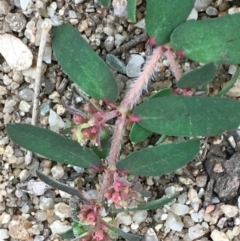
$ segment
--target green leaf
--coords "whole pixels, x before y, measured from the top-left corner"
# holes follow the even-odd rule
[[[111,0],[98,0],[98,1],[101,5],[105,7],[109,7],[109,6],[111,2]]]
[[[106,129],[104,129],[100,135],[101,141],[101,146],[102,150],[99,150],[97,146],[95,146],[92,148],[94,153],[99,157],[99,158],[104,159],[107,157],[110,146],[110,134],[108,130]]]
[[[192,160],[198,154],[200,144],[199,140],[191,140],[175,143],[167,144],[163,144],[159,146],[152,147],[142,150],[134,152],[128,155],[125,159],[121,160],[117,163],[117,167],[119,170],[123,170],[135,175],[154,176],[162,175],[173,171],[185,165]]]
[[[193,96],[195,97],[183,96],[166,96],[168,97],[157,98],[147,101],[135,108],[134,115],[139,116],[141,120],[140,120],[139,124],[149,130],[160,134],[176,136],[209,136],[222,134],[223,131],[235,129],[239,126],[240,116],[240,102],[238,101],[227,98],[207,97],[201,97]]]
[[[177,87],[182,88],[193,88],[204,85],[213,80],[216,75],[217,68],[216,67],[213,62],[210,63],[205,65],[195,70],[189,72],[183,75],[177,83]]]
[[[102,165],[101,160],[90,150],[79,145],[79,143],[75,142],[49,130],[34,126],[25,124],[7,124],[7,132],[11,139],[17,144],[26,149],[39,154],[53,160],[58,162],[80,167],[94,167],[92,166],[101,167]]]
[[[150,135],[152,134],[152,132],[144,128],[137,123],[134,123],[131,129],[130,134],[130,138],[131,142],[136,143],[143,141]]]
[[[89,226],[81,224],[80,222],[74,222],[73,227],[73,232],[76,238],[77,236],[78,238],[81,237],[86,236],[87,233],[89,229]]]
[[[149,36],[156,38],[156,42],[158,45],[162,45],[170,41],[170,36],[173,30],[180,24],[186,20],[192,9],[194,5],[195,0],[175,0],[170,3],[169,0],[148,0],[146,8],[147,13],[146,16],[146,29]]]
[[[167,204],[177,197],[179,195],[178,193],[174,193],[174,194],[167,195],[161,198],[156,200],[150,201],[146,203],[138,205],[136,208],[122,209],[113,209],[112,213],[117,213],[127,211],[131,211],[148,210],[154,210]]]
[[[142,236],[140,236],[133,234],[127,233],[116,227],[112,226],[109,225],[110,230],[111,229],[119,235],[125,239],[129,241],[140,241],[142,240]]]
[[[171,36],[171,44],[172,48],[176,51],[184,51],[186,57],[198,62],[207,63],[211,62],[227,64],[236,64],[240,63],[240,31],[238,31],[240,26],[240,13],[236,14],[224,16],[218,18],[201,20],[197,21],[193,20],[192,21],[188,21],[182,24],[174,30]]]
[[[36,170],[36,173],[39,178],[47,184],[53,187],[54,188],[58,189],[74,196],[78,196],[83,202],[88,202],[88,200],[84,198],[80,191],[67,185],[60,182],[51,177],[46,175],[42,172],[40,170]]]
[[[75,236],[73,232],[73,229],[71,229],[69,230],[64,233],[59,235],[62,239],[70,239],[75,238]]]
[[[137,0],[128,0],[127,3],[127,11],[128,17],[131,21],[132,22],[136,22],[136,10]]]
[[[112,73],[104,62],[92,49],[85,40],[75,28],[69,24],[62,24],[61,26],[57,27],[54,31],[52,42],[53,48],[54,53],[62,68],[75,83],[85,92],[91,96],[97,99],[103,99],[105,98],[113,102],[117,99],[118,95],[118,89],[117,84]]]
[[[240,74],[240,67],[238,66],[235,73],[234,74],[230,80],[223,88],[223,89],[216,94],[214,95],[217,96],[222,96],[230,90],[236,82]]]
[[[131,129],[130,134],[130,138],[131,142],[136,143],[143,141],[151,134],[152,134],[152,132],[144,128],[137,123],[134,123]],[[150,99],[161,97],[168,96],[173,94],[173,89],[169,88],[166,88],[161,90],[156,93],[155,93],[148,99]]]

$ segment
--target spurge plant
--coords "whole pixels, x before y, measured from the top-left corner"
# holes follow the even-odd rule
[[[87,199],[80,190],[73,189],[47,176],[39,170],[35,171],[40,179],[53,186],[79,197],[80,201],[75,210],[79,210],[77,214],[73,215],[74,222],[73,229],[61,237],[77,237],[84,241],[92,240],[96,241],[117,239],[117,234],[129,240],[140,240],[139,236],[126,233],[116,226],[116,221],[113,214],[111,221],[106,221],[105,216],[126,210],[131,211],[157,208],[173,200],[177,194],[163,197],[159,199],[144,203],[139,201],[144,193],[136,186],[132,175],[158,176],[171,172],[187,164],[198,154],[200,146],[199,136],[214,136],[238,127],[240,120],[240,105],[239,101],[219,96],[224,95],[235,82],[239,74],[239,68],[228,84],[215,96],[207,97],[208,84],[217,74],[217,67],[221,64],[240,64],[240,34],[238,30],[240,26],[240,14],[229,15],[213,19],[186,21],[195,1],[191,0],[174,0],[174,4],[166,0],[157,1],[153,0],[147,0],[146,29],[152,43],[156,45],[152,55],[146,63],[140,76],[134,80],[122,101],[117,101],[119,96],[117,84],[113,74],[104,62],[92,49],[75,28],[68,24],[64,24],[56,28],[53,35],[52,43],[55,56],[62,68],[80,89],[91,97],[81,110],[76,110],[66,105],[67,110],[74,115],[71,135],[72,139],[45,129],[25,124],[8,124],[7,129],[8,134],[14,142],[26,149],[58,162],[85,168],[91,168],[102,174],[102,179],[98,186],[98,199]],[[147,89],[150,80],[156,70],[156,66],[163,55],[167,56],[176,79],[176,86],[172,89],[165,89],[153,94],[147,101],[136,106],[143,91]],[[134,152],[119,160],[123,135],[125,127],[131,124],[130,140],[135,143],[142,141],[153,133],[161,134],[161,141],[164,136],[180,136],[183,141],[165,144],[161,144]],[[175,61],[176,55],[182,55],[194,61],[200,62],[205,65],[182,76]],[[109,120],[115,121],[113,135],[108,134]],[[200,86],[204,86],[201,96],[194,95]]]

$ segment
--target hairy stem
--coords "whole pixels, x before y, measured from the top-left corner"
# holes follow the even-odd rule
[[[175,60],[174,56],[174,52],[172,51],[173,50],[168,48],[166,52],[168,60],[169,60],[172,71],[177,81],[178,80],[181,78],[181,73]]]
[[[127,114],[127,111],[132,110],[133,106],[136,104],[140,97],[142,93],[142,90],[147,87],[149,81],[159,60],[163,55],[165,51],[165,47],[159,46],[154,52],[150,59],[147,63],[143,71],[140,76],[133,84],[130,88],[122,102],[121,105],[123,109]],[[116,164],[116,163],[118,159],[121,147],[121,142],[124,130],[124,127],[126,123],[127,117],[124,113],[117,119],[116,123],[111,144],[110,150],[108,158],[108,162],[110,166]]]
[[[143,89],[146,89],[150,79],[154,72],[154,70],[159,60],[163,55],[165,51],[165,47],[160,46],[154,50],[153,54],[150,59],[146,64],[143,71],[142,72],[138,79],[133,83],[122,102],[122,107],[127,109],[132,110],[133,106],[136,104],[140,97]]]

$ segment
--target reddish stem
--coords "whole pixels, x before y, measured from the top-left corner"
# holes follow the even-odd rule
[[[178,65],[175,60],[174,55],[174,53],[172,49],[168,48],[166,52],[168,60],[169,60],[171,68],[172,68],[172,71],[177,81],[178,80],[181,78],[181,73],[179,69]]]

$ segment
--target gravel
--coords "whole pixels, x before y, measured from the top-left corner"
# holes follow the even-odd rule
[[[39,167],[44,173],[62,181],[73,187],[77,187],[83,190],[85,196],[98,197],[94,181],[102,178],[95,172],[76,167],[71,167],[50,161],[42,157],[34,156],[32,163],[27,166],[24,160],[25,151],[10,141],[6,134],[6,124],[13,122],[30,123],[36,71],[36,62],[41,33],[41,24],[45,18],[50,18],[54,26],[58,26],[63,22],[69,22],[77,28],[95,51],[105,58],[115,73],[122,96],[128,87],[139,74],[148,53],[146,42],[138,44],[126,51],[121,52],[118,56],[110,55],[111,51],[134,39],[144,32],[145,24],[144,16],[145,12],[145,1],[138,1],[137,23],[130,23],[124,18],[116,18],[113,12],[121,16],[125,13],[118,5],[120,1],[113,1],[114,9],[105,9],[99,6],[96,1],[70,0],[45,1],[37,0],[1,0],[0,5],[0,75],[0,240],[26,240],[41,241],[60,240],[58,234],[65,232],[71,228],[69,194],[54,189],[37,179],[34,170]],[[116,220],[122,230],[145,236],[145,241],[191,241],[195,240],[202,241],[232,241],[240,240],[240,218],[239,214],[240,198],[236,201],[226,202],[220,201],[217,197],[213,197],[212,204],[203,209],[204,194],[208,180],[201,162],[195,160],[190,165],[192,178],[186,175],[182,168],[166,176],[150,178],[139,177],[139,181],[154,199],[166,194],[181,192],[178,198],[165,206],[153,211],[142,211],[117,213]],[[51,40],[49,35],[43,58],[42,76],[38,124],[58,132],[69,123],[69,115],[63,107],[61,101],[72,101],[78,103],[82,101],[71,90],[72,81],[64,74],[52,53]],[[240,8],[233,5],[234,1],[216,0],[196,0],[194,8],[188,19],[198,19],[240,12]],[[154,77],[148,93],[144,93],[142,101],[153,91],[172,86],[174,81],[168,62],[164,57],[157,67],[158,71]],[[134,145],[129,142],[127,129],[122,154],[127,156],[131,150],[138,150],[154,143],[155,136],[139,144]],[[221,76],[212,84],[211,88],[222,87],[233,73],[237,66],[231,66],[227,68],[223,66],[220,70]],[[183,72],[196,68],[196,64],[181,58],[179,65]],[[240,97],[240,85],[238,80],[228,95],[234,97]],[[202,151],[202,155],[210,147],[206,145]],[[169,137],[165,141],[174,141]],[[220,142],[225,142],[219,139],[213,141]],[[238,145],[231,145],[237,149]]]

